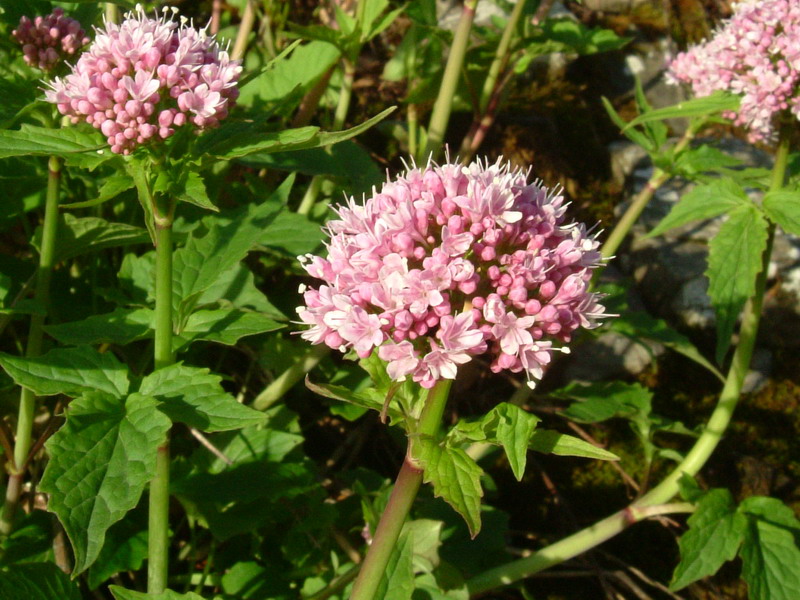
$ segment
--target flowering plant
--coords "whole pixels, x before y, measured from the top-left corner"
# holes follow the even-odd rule
[[[469,165],[449,164],[411,170],[385,185],[361,206],[352,199],[336,210],[338,218],[327,223],[328,257],[300,256],[306,271],[326,284],[304,291],[305,305],[297,310],[302,321],[311,326],[301,334],[310,342],[344,350],[352,347],[363,359],[376,349],[393,381],[402,381],[408,376],[428,389],[441,379],[455,379],[457,366],[489,351],[492,370],[525,371],[530,387],[541,377],[554,349],[553,341],[568,343],[577,327],[593,328],[604,312],[596,294],[587,290],[593,271],[599,264],[598,242],[579,224],[567,224],[562,195],[526,178],[525,173],[499,161],[492,165],[478,161]]]
[[[165,7],[161,18],[149,18],[138,5],[135,13],[129,13],[121,24],[106,23],[104,29],[100,29],[88,51],[82,54],[69,75],[51,82],[44,96],[75,123],[83,120],[102,132],[114,153],[127,154],[150,139],[166,139],[180,127],[190,124],[199,129],[217,126],[228,114],[239,93],[236,84],[242,69],[238,60],[232,60],[213,37],[195,28],[183,17],[178,24],[170,15],[170,10]]]
[[[26,16],[21,17],[18,27],[12,31],[12,35],[22,46],[25,63],[47,72],[52,71],[58,64],[68,56],[74,55],[80,48],[89,43],[89,38],[85,36],[85,32],[78,21],[65,15],[62,8],[56,7],[50,15],[36,17],[32,20]]]
[[[726,91],[741,96],[741,104],[738,110],[724,113],[738,125],[746,127],[751,141],[777,141],[776,121],[783,112],[800,119],[800,95],[797,90],[800,79],[800,4],[791,0],[743,0],[733,5],[733,15],[714,34],[709,40],[677,55],[670,64],[668,73],[671,81],[689,84],[695,97],[705,97],[716,91]]]

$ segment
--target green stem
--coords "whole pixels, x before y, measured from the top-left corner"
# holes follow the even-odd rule
[[[465,0],[448,58],[439,92],[432,111],[427,137],[427,142],[421,153],[416,157],[419,163],[425,162],[431,154],[434,160],[441,154],[442,144],[449,120],[454,96],[456,91],[464,61],[472,25],[478,0]]]
[[[408,147],[409,153],[412,157],[417,155],[419,142],[418,139],[419,124],[418,111],[418,105],[412,103],[407,106]]]
[[[423,472],[416,458],[415,441],[421,437],[434,437],[439,429],[452,382],[448,380],[440,380],[429,392],[415,432],[409,435],[408,451],[385,509],[380,520],[371,544],[354,585],[350,600],[373,600],[401,531],[422,482]]]
[[[106,22],[111,23],[119,23],[119,7],[115,4],[111,2],[107,2],[105,5],[105,18]]]
[[[500,73],[506,68],[510,57],[509,49],[515,32],[520,19],[523,13],[527,0],[518,0],[511,14],[504,30],[486,79],[483,87],[479,101],[479,115],[485,115],[489,102],[495,90]]]
[[[310,347],[308,352],[289,367],[267,386],[254,400],[253,407],[258,410],[266,410],[282,397],[306,374],[318,364],[320,360],[330,353],[330,348],[323,344]]]
[[[237,34],[231,54],[231,58],[235,60],[243,57],[247,47],[248,38],[253,29],[256,15],[254,0],[247,0],[241,19]]]
[[[641,515],[650,516],[653,507],[670,501],[679,491],[679,481],[685,475],[693,477],[699,472],[718,445],[731,420],[734,409],[740,397],[744,379],[751,360],[759,325],[775,228],[772,224],[769,229],[768,242],[762,258],[762,268],[757,278],[755,292],[744,308],[739,335],[739,341],[717,405],[700,437],[679,465],[659,484],[628,507],[590,526],[523,559],[516,560],[481,574],[466,582],[472,596],[515,582],[581,554],[616,535],[641,519]],[[779,190],[784,184],[788,156],[789,144],[787,132],[782,131],[781,140],[775,160],[770,191]]]
[[[605,260],[613,257],[650,200],[658,189],[669,179],[670,175],[660,168],[656,168],[645,186],[637,195],[622,217],[617,223],[601,248],[601,255]],[[690,144],[699,129],[704,125],[705,121],[701,119],[689,126],[684,134],[672,150],[672,155],[677,156]]]
[[[37,270],[34,296],[42,312],[31,317],[25,355],[32,358],[41,354],[45,316],[49,307],[50,293],[50,284],[55,258],[55,253],[58,228],[58,205],[61,176],[61,160],[56,157],[50,157],[48,163],[48,180],[39,265]],[[10,534],[13,528],[13,523],[22,489],[22,481],[32,443],[32,437],[36,403],[36,398],[33,392],[25,387],[21,391],[13,460],[9,467],[10,476],[7,485],[6,496],[0,520],[0,538]]]
[[[173,344],[172,295],[173,272],[172,267],[172,222],[175,203],[169,202],[164,210],[155,209],[156,241],[155,324],[154,371],[170,365],[174,362]],[[150,484],[148,539],[148,578],[147,591],[151,594],[160,594],[167,588],[169,535],[169,475],[170,459],[169,436],[158,449],[155,474]]]
[[[343,128],[350,105],[352,96],[352,87],[355,75],[355,63],[343,57],[344,69],[343,79],[333,123],[333,130],[337,131]],[[321,175],[317,175],[313,177],[297,211],[299,214],[306,215],[310,214],[315,204],[321,190],[325,177]]]

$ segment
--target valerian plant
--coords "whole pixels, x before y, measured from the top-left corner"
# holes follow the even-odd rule
[[[502,110],[507,84],[544,53],[590,54],[623,47],[628,39],[565,16],[548,18],[549,3],[497,3],[509,16],[475,26],[479,0],[464,1],[454,31],[443,29],[431,0],[335,2],[310,15],[288,2],[182,3],[186,17],[167,7],[79,2],[74,14],[49,2],[1,0],[0,173],[10,199],[0,207],[0,225],[15,256],[0,259],[1,402],[10,419],[0,429],[7,478],[0,527],[0,597],[11,600],[170,600],[298,598],[465,598],[494,592],[583,553],[650,516],[691,513],[671,587],[681,590],[738,555],[753,599],[797,597],[797,517],[778,500],[757,495],[736,503],[727,489],[702,490],[694,481],[729,425],[756,339],[774,227],[798,234],[798,195],[787,173],[790,128],[797,113],[798,11],[792,2],[739,2],[732,20],[708,43],[676,58],[669,77],[690,85],[698,97],[674,107],[653,109],[639,84],[633,92],[639,116],[627,124],[607,102],[610,118],[651,156],[655,174],[605,240],[571,219],[563,191],[500,159],[469,160]],[[698,184],[650,235],[699,219],[728,215],[709,249],[709,294],[718,316],[718,355],[712,360],[664,321],[629,307],[620,288],[597,281],[656,189],[674,175]],[[532,473],[530,452],[613,461],[619,457],[594,442],[579,425],[627,419],[637,442],[638,482],[621,470],[638,494],[629,507],[516,561],[507,552],[506,514],[493,507],[497,464],[521,481]],[[705,367],[725,384],[708,424],[695,430],[657,413],[654,390],[629,381],[571,382],[555,390],[537,382],[600,324],[641,343],[660,342]],[[406,81],[407,122],[384,128],[367,149],[348,140],[386,118],[391,108],[370,119],[373,96],[360,96],[374,56],[385,58],[385,77]],[[740,169],[737,160],[693,138],[721,115],[746,128],[752,140],[777,147],[774,170]],[[513,381],[517,392],[463,413],[467,378],[483,367],[491,381]],[[364,444],[398,458],[395,485],[355,460]],[[564,434],[538,402],[525,403],[533,388],[571,403],[558,411],[583,438]],[[454,139],[449,115],[468,106],[474,123],[461,142],[462,156],[451,160],[442,141]],[[405,143],[413,166],[385,181],[373,157],[391,161]],[[684,138],[671,140],[665,118],[690,118]],[[330,210],[316,199],[342,189],[347,199]],[[690,449],[661,443],[674,433],[691,439]],[[667,461],[677,465],[663,480],[651,483]],[[725,360],[741,313],[736,351]],[[332,448],[326,444],[324,428],[338,429]],[[760,204],[750,199],[753,188],[766,192]],[[429,127],[418,124],[430,108]]]

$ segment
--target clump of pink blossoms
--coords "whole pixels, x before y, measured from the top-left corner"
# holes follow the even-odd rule
[[[733,5],[733,15],[709,40],[678,55],[669,66],[669,75],[673,81],[689,83],[695,96],[702,97],[719,90],[727,91],[741,96],[739,112],[727,114],[736,124],[747,127],[751,141],[773,141],[775,137],[775,120],[780,114],[787,111],[800,118],[800,96],[797,92],[800,79],[800,3],[795,0],[742,0]]]
[[[29,65],[44,71],[49,71],[56,67],[66,56],[75,54],[81,47],[89,43],[89,38],[85,36],[85,32],[78,21],[64,15],[63,9],[55,7],[54,12],[46,16],[37,16],[32,20],[26,16],[21,17],[18,27],[12,31],[12,35],[22,46],[25,62]]]
[[[499,161],[494,166],[477,161],[466,167],[454,164],[409,170],[360,205],[352,199],[335,210],[339,218],[328,222],[328,258],[309,255],[300,258],[308,274],[325,282],[317,288],[303,288],[305,305],[298,308],[299,318],[310,327],[300,334],[308,341],[344,351],[352,348],[363,358],[376,350],[395,382],[410,377],[428,389],[441,379],[455,379],[457,367],[484,353],[491,354],[491,370],[525,371],[531,388],[550,361],[554,342],[568,342],[578,327],[592,328],[604,311],[597,295],[587,290],[592,271],[600,262],[598,243],[580,224],[565,224],[563,196],[535,182],[527,183],[525,173]]]
[[[121,24],[106,23],[104,29],[98,30],[94,42],[76,63],[71,74],[54,80],[45,94],[48,101],[55,103],[62,114],[70,116],[74,123],[84,120],[100,130],[106,137],[113,153],[127,154],[148,140],[169,138],[178,127],[190,124],[199,129],[214,127],[225,117],[238,95],[236,84],[242,70],[238,60],[232,60],[211,36],[192,27],[182,17],[180,25],[168,17],[169,11],[165,8],[161,18],[149,18],[138,5],[136,13],[129,13]]]

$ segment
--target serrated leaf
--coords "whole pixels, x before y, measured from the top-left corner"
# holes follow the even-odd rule
[[[675,171],[691,179],[703,173],[725,169],[741,165],[742,161],[724,152],[717,148],[706,144],[704,144],[696,148],[689,148],[678,154],[675,159],[674,166]]]
[[[722,225],[718,234],[710,241],[707,275],[709,282],[708,294],[717,317],[717,343],[716,356],[717,362],[721,363],[728,349],[736,321],[747,299],[754,293],[756,279],[762,268],[762,256],[766,248],[768,225],[761,211],[751,204],[746,204],[736,208],[729,213],[729,219]]]
[[[82,600],[82,595],[77,585],[70,580],[69,576],[62,571],[54,563],[30,563],[28,564],[17,564],[7,569],[0,571],[0,597],[4,600]]]
[[[529,448],[534,451],[561,456],[568,456],[615,461],[619,460],[618,456],[606,450],[593,445],[576,437],[551,430],[537,429],[532,435],[529,442]]]
[[[800,535],[800,524],[791,509],[775,498],[751,497],[741,503],[739,511],[747,520],[745,539],[740,552],[742,560],[742,576],[748,584],[749,597],[753,600],[794,600],[800,596],[800,550],[796,542]]]
[[[205,600],[200,596],[194,592],[181,593],[170,590],[166,590],[160,593],[149,594],[126,589],[112,584],[109,588],[116,600]]]
[[[192,171],[186,171],[184,176],[177,182],[171,191],[177,199],[184,202],[190,203],[207,210],[218,212],[219,210],[211,201],[208,197],[205,184],[199,173]]]
[[[123,400],[104,393],[91,392],[73,401],[68,407],[66,423],[46,444],[50,457],[39,487],[50,495],[49,510],[57,514],[71,541],[75,556],[74,574],[81,573],[95,561],[104,543],[106,531],[136,505],[147,483],[153,477],[158,446],[164,441],[172,422],[158,410],[155,398],[138,393],[132,394]]]
[[[90,589],[94,590],[111,577],[123,571],[136,571],[141,568],[148,555],[147,509],[143,502],[141,504],[109,529],[106,535],[106,541],[96,560],[89,569],[88,576],[88,584]]]
[[[41,156],[64,156],[71,153],[94,152],[107,146],[93,130],[86,132],[83,128],[69,127],[54,129],[23,124],[20,130],[0,130],[0,158],[34,155]]]
[[[469,422],[459,422],[448,434],[448,441],[459,443],[461,438],[475,442],[483,442],[502,446],[507,457],[513,473],[517,480],[521,480],[525,470],[529,440],[540,419],[515,405],[507,403],[500,403],[489,411],[486,415],[477,421]]]
[[[698,185],[682,196],[681,200],[672,208],[670,212],[646,237],[652,237],[688,223],[712,218],[731,211],[738,207],[748,205],[750,201],[745,191],[736,183],[727,179],[720,179],[704,185]]]
[[[187,320],[186,324],[179,332],[174,342],[174,349],[178,352],[184,350],[192,343],[199,341],[214,342],[227,345],[235,345],[242,337],[283,329],[287,325],[275,321],[262,314],[232,308],[230,309],[199,310],[192,313]]]
[[[59,206],[63,209],[73,209],[90,207],[98,205],[112,199],[135,186],[133,179],[126,172],[117,172],[108,177],[98,191],[98,196],[89,200],[81,202],[76,202]]]
[[[714,574],[726,562],[734,558],[743,540],[747,523],[745,518],[737,512],[736,505],[730,492],[725,489],[714,489],[703,495],[697,505],[697,511],[688,518],[689,530],[681,536],[679,543],[681,560],[674,573],[670,586],[671,590],[679,590],[704,577]]]
[[[45,330],[49,335],[63,344],[72,345],[94,345],[104,343],[126,345],[132,342],[152,336],[152,325],[155,313],[149,308],[120,308],[110,313],[91,316],[81,321],[45,326]]]
[[[208,369],[187,366],[178,363],[160,369],[145,377],[140,384],[139,392],[156,398],[159,403],[158,408],[175,422],[181,422],[206,432],[212,432],[243,428],[249,425],[264,423],[267,419],[266,414],[239,403],[221,387],[221,377],[210,373]]]
[[[721,113],[725,111],[737,110],[740,103],[740,97],[722,91],[718,91],[708,96],[692,99],[675,105],[654,110],[638,116],[627,124],[626,128],[631,128],[652,121],[657,121],[675,118],[703,117]]]
[[[112,353],[100,353],[87,345],[74,348],[58,348],[38,357],[32,358],[17,357],[0,353],[0,364],[18,385],[28,388],[38,396],[47,396],[59,394],[76,397],[88,392],[100,391],[119,398],[127,393],[129,385],[126,366],[119,362]]]
[[[480,504],[483,493],[480,481],[482,470],[462,449],[444,446],[431,439],[421,438],[417,447],[418,451],[415,457],[421,463],[424,472],[422,480],[426,483],[432,483],[435,496],[442,498],[463,517],[473,538],[479,533],[481,527]]]
[[[382,573],[381,580],[373,598],[387,600],[410,600],[414,591],[414,580],[413,559],[414,539],[413,530],[405,527],[393,549],[385,568]]]
[[[785,231],[794,235],[800,235],[800,191],[784,189],[783,190],[768,192],[764,197],[762,206],[769,219],[778,225]]]
[[[59,226],[55,257],[55,261],[58,262],[88,253],[107,248],[149,243],[149,237],[147,231],[142,228],[122,223],[112,223],[98,217],[77,217],[68,213],[61,216]],[[37,228],[31,243],[39,250],[41,245],[41,228]]]
[[[175,251],[173,255],[173,281],[174,303],[176,307],[176,319],[178,327],[182,327],[202,294],[214,285],[223,274],[237,266],[263,234],[263,229],[275,218],[281,207],[276,203],[267,199],[259,204],[249,205],[239,212],[234,219],[227,222],[220,222],[217,218],[210,222],[210,227],[205,234],[200,237],[190,236],[185,246]],[[294,178],[291,174],[272,195],[280,196],[292,187]]]
[[[585,385],[574,383],[554,391],[552,395],[578,400],[563,411],[564,416],[579,422],[590,423],[601,422],[616,416],[629,417],[641,411],[649,413],[652,394],[648,389],[638,384],[630,384],[619,381],[612,381]]]

